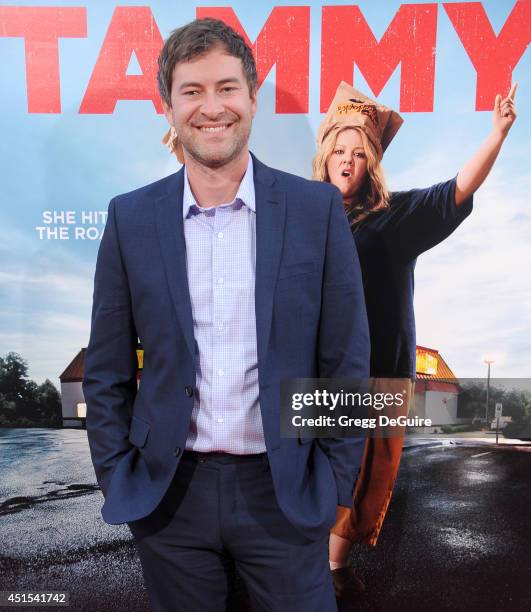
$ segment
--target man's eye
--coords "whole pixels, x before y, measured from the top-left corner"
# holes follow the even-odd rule
[[[199,92],[196,90],[188,90],[184,92],[183,91],[183,95],[188,96],[193,96],[197,94]]]
[[[221,89],[222,92],[227,93],[234,91],[237,88],[233,86],[226,86]]]
[[[343,154],[343,150],[337,149],[334,152],[334,154],[339,155]]]

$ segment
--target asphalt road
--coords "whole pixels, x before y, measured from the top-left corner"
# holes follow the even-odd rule
[[[394,496],[376,549],[358,548],[353,552],[353,563],[366,584],[368,593],[352,603],[351,610],[392,611],[400,610],[517,611],[531,609],[530,507],[531,446],[496,446],[459,439],[457,444],[448,442],[423,445],[417,441],[405,451]],[[85,432],[72,430],[0,430],[0,590],[69,590],[72,610],[87,611],[148,612],[149,606],[134,545],[127,527],[106,525],[98,514],[103,500],[92,473]]]
[[[357,610],[389,610],[520,611],[531,609],[531,557],[529,553],[531,541],[531,447],[497,447],[461,442],[457,445],[411,448],[404,454],[394,494],[378,545],[373,549],[355,549],[353,563],[366,584],[367,594],[352,607]]]

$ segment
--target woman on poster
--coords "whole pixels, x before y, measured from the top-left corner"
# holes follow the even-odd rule
[[[427,188],[393,193],[388,192],[381,163],[384,152],[404,121],[396,112],[370,99],[343,81],[320,127],[317,140],[318,150],[313,162],[313,179],[333,183],[341,192],[360,259],[371,339],[371,383],[373,391],[390,391],[397,384],[407,390],[406,410],[413,393],[416,373],[416,344],[413,302],[414,270],[417,257],[449,236],[472,211],[472,197],[491,171],[503,143],[516,117],[514,99],[516,84],[512,86],[507,98],[496,97],[492,120],[492,130],[485,141],[454,178]],[[389,437],[372,436],[367,439],[363,462],[354,493],[352,509],[338,506],[337,521],[330,533],[330,563],[337,597],[340,601],[364,590],[364,585],[347,562],[353,543],[375,546],[387,511],[398,470],[404,437],[404,430]]]

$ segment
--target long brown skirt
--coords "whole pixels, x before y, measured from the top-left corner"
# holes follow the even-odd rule
[[[382,437],[382,430],[375,429],[366,441],[362,463],[354,491],[352,508],[338,506],[336,521],[330,532],[351,541],[372,546],[376,545],[391,498],[399,467],[406,428],[395,426],[392,432],[392,437]],[[409,379],[380,379],[370,379],[370,388],[372,393],[395,393],[405,391],[405,400],[402,408],[395,408],[393,414],[389,415],[389,411],[383,413],[392,417],[407,414],[414,392],[414,382]],[[378,411],[371,409],[371,417],[378,418]]]

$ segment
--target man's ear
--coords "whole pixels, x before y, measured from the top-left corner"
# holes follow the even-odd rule
[[[257,89],[255,89],[254,93],[250,93],[250,97],[252,105],[252,117],[254,118],[256,114],[257,110]]]
[[[172,127],[173,125],[172,107],[170,106],[162,99],[162,105],[164,113],[168,122]]]

